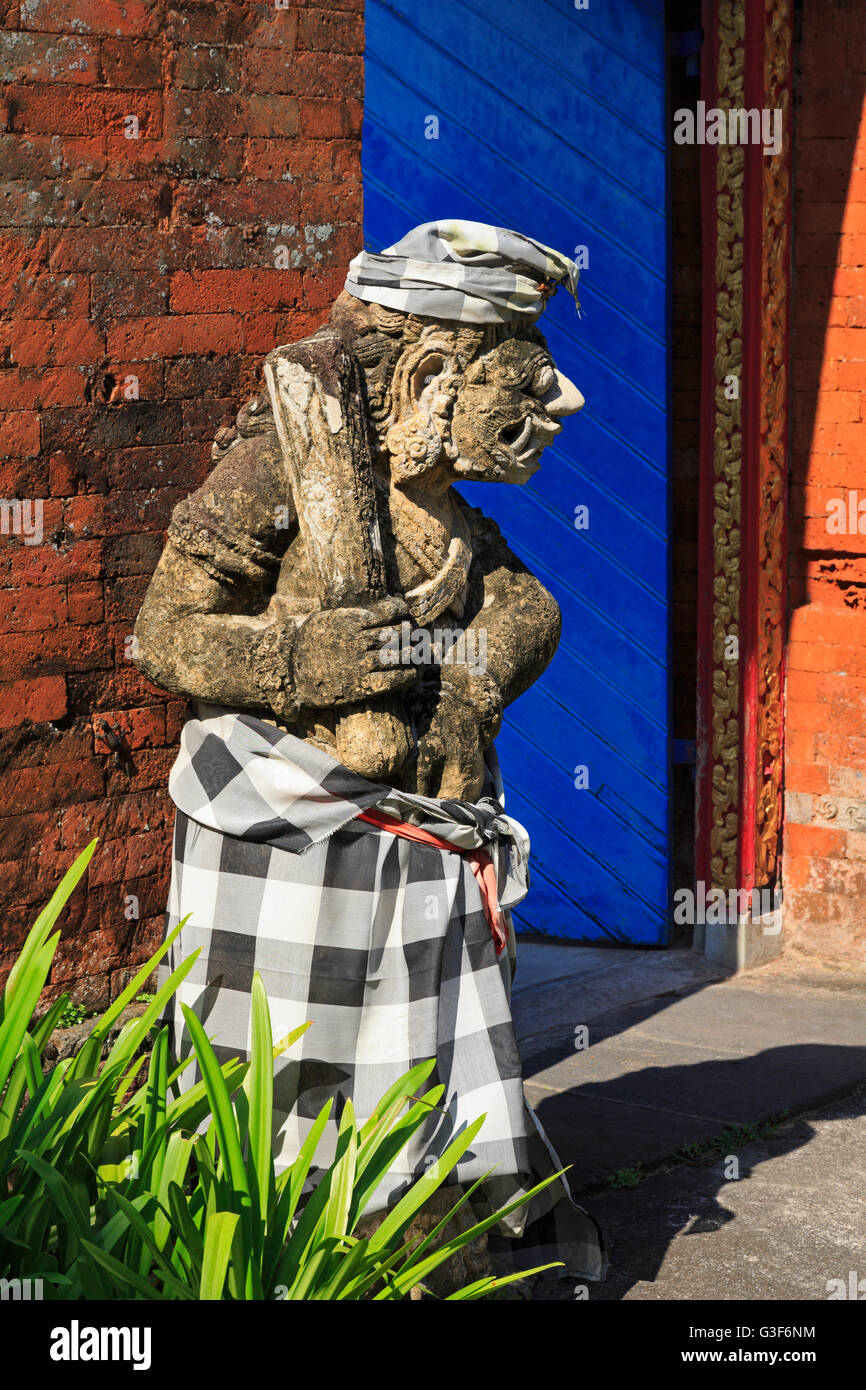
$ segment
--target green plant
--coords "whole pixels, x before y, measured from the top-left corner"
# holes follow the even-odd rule
[[[644,1175],[639,1166],[630,1168],[625,1166],[609,1177],[609,1186],[614,1189],[630,1189],[636,1187],[641,1182]]]
[[[674,1159],[682,1162],[699,1163],[712,1160],[735,1153],[748,1144],[772,1136],[788,1115],[788,1111],[784,1110],[760,1121],[727,1127],[718,1134],[706,1140],[681,1145],[674,1153]]]
[[[69,1001],[65,1005],[58,1017],[56,1027],[61,1028],[68,1028],[79,1024],[85,1020],[86,1013],[82,1005]]]
[[[365,1125],[358,1126],[350,1101],[343,1110],[335,1159],[304,1202],[304,1189],[331,1106],[324,1107],[293,1166],[276,1175],[272,1155],[273,1060],[300,1036],[307,1024],[274,1046],[265,990],[258,975],[253,979],[251,1061],[220,1064],[196,1015],[183,1009],[195,1053],[170,1068],[167,1028],[158,1029],[141,1089],[130,1090],[146,1061],[140,1046],[196,959],[193,953],[151,997],[143,1014],[125,1024],[106,1057],[102,1056],[110,1028],[169,948],[182,922],[93,1028],[75,1055],[44,1071],[41,1053],[68,999],[59,999],[35,1026],[30,1024],[58,942],[51,928],[94,853],[95,841],[76,861],[35,923],[8,979],[0,1011],[0,1264],[4,1276],[40,1277],[52,1297],[76,1299],[401,1299],[450,1256],[532,1196],[528,1195],[447,1241],[444,1228],[472,1193],[463,1194],[450,1213],[413,1249],[405,1237],[410,1224],[476,1137],[484,1117],[466,1128],[369,1235],[356,1234],[368,1199],[405,1145],[443,1096],[441,1085],[416,1097],[435,1064],[423,1062],[393,1085]],[[449,1296],[454,1300],[477,1299],[512,1282],[515,1277],[480,1280]],[[173,1085],[195,1055],[203,1080],[181,1095],[174,1094]]]

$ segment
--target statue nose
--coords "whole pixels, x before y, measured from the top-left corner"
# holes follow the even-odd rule
[[[585,403],[583,395],[574,384],[563,374],[556,369],[556,383],[542,398],[542,403],[550,415],[557,416],[563,416],[575,413],[582,409]]]

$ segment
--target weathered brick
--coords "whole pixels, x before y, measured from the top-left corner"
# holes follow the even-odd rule
[[[178,213],[197,221],[216,221],[224,225],[262,224],[291,225],[296,221],[299,209],[299,193],[294,186],[286,182],[275,183],[245,181],[239,184],[205,183],[185,186],[177,196]]]
[[[88,628],[64,628],[43,632],[36,643],[31,636],[6,636],[0,654],[0,682],[43,675],[64,675],[72,670],[83,671],[110,667],[112,663],[112,650],[107,639],[107,628],[95,625]]]
[[[194,398],[206,393],[221,397],[238,396],[239,366],[235,356],[204,360],[197,357],[181,357],[166,363],[165,380],[166,398]]]
[[[224,179],[230,181],[239,179],[243,175],[246,143],[245,139],[204,135],[188,135],[176,130],[165,136],[159,146],[159,157],[162,169],[174,179],[207,179],[211,177],[215,168],[219,168]]]
[[[50,256],[50,267],[56,271],[95,271],[109,274],[121,265],[130,271],[151,271],[157,252],[158,235],[153,228],[137,227],[114,228],[110,239],[94,235],[90,228],[70,228],[54,234]]]
[[[62,847],[62,835],[59,813],[50,811],[22,815],[14,818],[6,817],[0,819],[0,862],[17,861],[36,845],[50,853],[57,853]]]
[[[36,412],[18,411],[0,412],[0,458],[19,455],[38,454],[40,450],[40,429],[39,416]]]
[[[174,83],[180,89],[209,90],[224,92],[236,92],[241,84],[241,50],[209,44],[186,45],[176,51],[174,66]]]
[[[119,576],[106,582],[105,595],[106,619],[115,624],[125,621],[131,631],[144,598],[149,580],[147,576]]]
[[[0,567],[5,582],[16,584],[40,585],[85,578],[98,579],[103,561],[103,547],[97,540],[56,547],[52,544],[45,546],[21,547],[0,553],[4,562]]]
[[[101,45],[101,59],[104,82],[110,86],[130,88],[159,88],[162,84],[162,71],[163,51],[160,46],[143,39],[105,38]]]
[[[15,129],[26,132],[88,136],[124,131],[128,124],[127,118],[133,116],[137,119],[142,137],[159,135],[162,124],[162,95],[139,92],[114,91],[103,88],[95,89],[71,85],[65,86],[32,87],[20,86],[10,89],[9,96],[15,101]]]
[[[363,20],[359,14],[333,9],[309,7],[301,10],[298,19],[298,31],[297,44],[299,49],[310,49],[322,54],[358,54],[362,52],[364,41]]]
[[[206,270],[196,274],[181,272],[171,278],[171,307],[175,313],[218,313],[230,306],[241,312],[273,310],[294,306],[298,303],[301,287],[301,274],[297,271],[250,267],[242,270]]]
[[[357,118],[357,110],[350,101],[332,97],[302,96],[299,101],[299,118],[301,136],[312,139],[333,139],[349,135]]]
[[[3,171],[4,180],[46,179],[59,178],[64,171],[64,144],[59,136],[47,135],[29,135],[10,133],[0,133],[0,167]]]
[[[196,352],[205,353],[209,351],[224,353],[238,350],[242,343],[241,320],[233,313],[203,313],[162,318],[146,318],[127,320],[109,328],[107,339],[109,355],[120,358],[174,357]]]
[[[156,0],[21,0],[21,24],[24,29],[63,33],[119,35],[149,35],[157,32],[162,9]]]
[[[181,411],[176,403],[138,400],[109,405],[101,404],[83,410],[59,409],[46,412],[43,417],[43,436],[45,448],[51,451],[71,449],[77,446],[86,451],[130,447],[181,439]]]
[[[10,408],[39,410],[61,405],[83,404],[87,380],[86,374],[80,368],[60,367],[40,370],[33,368],[0,371],[0,396]]]
[[[106,474],[106,459],[103,451],[95,450],[85,455],[75,450],[61,450],[50,454],[50,492],[53,497],[60,498],[84,491],[104,491],[107,485]]]
[[[245,86],[255,91],[306,97],[330,97],[335,92],[344,97],[362,98],[363,93],[363,72],[360,58],[345,56],[327,56],[321,53],[295,53],[277,50],[251,48],[245,54],[243,64]]]
[[[231,397],[221,401],[210,397],[183,402],[183,432],[185,443],[191,444],[197,441],[202,442],[211,441],[221,424],[232,424],[236,414],[236,403]]]
[[[89,760],[93,752],[93,738],[91,729],[80,721],[68,727],[64,718],[64,727],[59,727],[52,722],[40,722],[26,723],[1,735],[0,764],[10,768],[41,767]]]
[[[92,317],[98,322],[109,319],[118,319],[148,315],[159,315],[165,312],[168,304],[168,285],[164,280],[144,271],[131,270],[121,263],[108,273],[94,273],[92,277]]]
[[[88,365],[100,359],[104,353],[104,338],[87,319],[51,321],[22,319],[13,324],[11,350],[12,360],[23,367],[36,367],[48,365]]]
[[[36,274],[21,273],[4,281],[3,288],[4,300],[8,313],[24,319],[42,318],[55,319],[60,317],[81,319],[87,317],[90,303],[90,281],[87,275],[45,272]]]
[[[104,780],[102,769],[97,763],[71,763],[14,770],[0,773],[0,799],[7,814],[24,814],[89,799],[103,794]]]
[[[69,35],[49,35],[21,32],[1,32],[0,37],[0,82],[61,83],[88,85],[96,82],[99,57],[98,45],[91,40]]]
[[[163,707],[143,707],[102,712],[93,716],[94,748],[97,753],[111,754],[111,746],[108,741],[108,732],[121,739],[125,748],[131,750],[149,747],[162,747],[165,742],[165,713]]]
[[[61,675],[28,680],[12,681],[0,686],[0,728],[11,728],[25,721],[39,722],[64,718],[67,710],[67,703],[65,681]]]
[[[108,464],[108,477],[112,488],[127,490],[134,483],[137,488],[155,488],[168,487],[182,491],[190,489],[205,477],[210,468],[210,440],[204,448],[195,448],[186,443],[114,450]]]
[[[67,591],[67,605],[70,622],[77,627],[103,622],[104,613],[103,590],[101,583],[97,581],[70,584]]]
[[[0,590],[0,633],[30,631],[34,632],[63,625],[67,618],[65,586],[58,585],[45,587],[37,590]]]

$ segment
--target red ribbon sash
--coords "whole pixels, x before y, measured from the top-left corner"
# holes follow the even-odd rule
[[[432,846],[445,851],[461,854],[466,858],[480,889],[485,913],[495,945],[496,954],[500,955],[507,942],[507,928],[504,916],[498,904],[498,888],[495,869],[491,857],[487,851],[480,849],[463,849],[431,833],[374,808],[358,814],[357,818],[403,838]]]

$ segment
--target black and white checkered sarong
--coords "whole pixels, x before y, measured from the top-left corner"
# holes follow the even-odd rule
[[[446,1095],[366,1208],[372,1213],[392,1203],[467,1123],[486,1113],[481,1132],[449,1179],[467,1186],[494,1168],[475,1211],[480,1216],[514,1198],[559,1165],[524,1095],[510,1006],[514,934],[509,922],[509,950],[498,958],[476,879],[463,856],[395,835],[354,817],[373,805],[465,849],[487,848],[496,863],[500,905],[507,910],[527,893],[528,838],[492,795],[474,804],[421,798],[364,781],[321,750],[251,716],[200,705],[201,718],[188,721],[168,786],[177,808],[167,931],[190,916],[161,969],[162,978],[197,947],[202,952],[175,997],[171,1017],[176,1052],[190,1050],[179,1005],[184,1002],[201,1018],[221,1060],[248,1056],[251,983],[257,969],[266,988],[276,1040],[310,1019],[313,1026],[275,1063],[276,1160],[281,1169],[293,1161],[326,1099],[335,1097],[332,1119],[317,1149],[317,1164],[324,1166],[334,1157],[341,1104],[349,1096],[363,1124],[386,1089],[414,1064],[435,1056],[436,1070],[427,1085],[444,1084]],[[559,1181],[507,1219],[497,1245],[518,1268],[561,1258],[575,1277],[601,1278],[605,1262],[597,1229]],[[188,1067],[185,1085],[197,1079]]]

